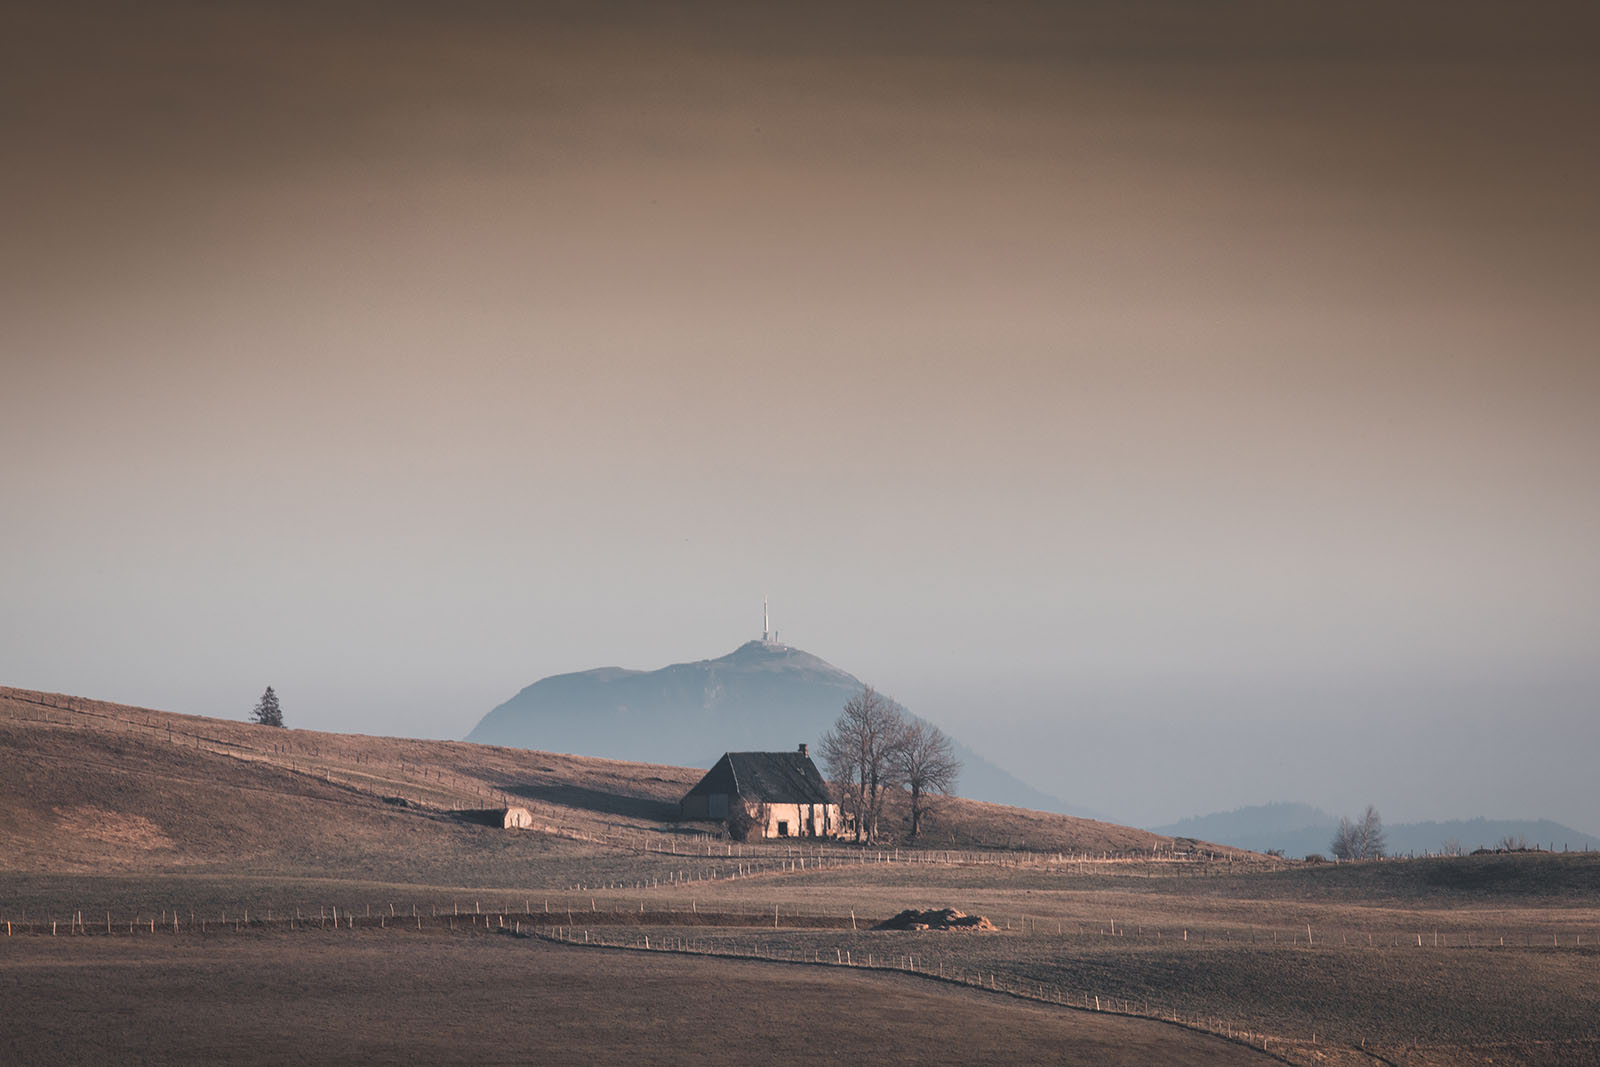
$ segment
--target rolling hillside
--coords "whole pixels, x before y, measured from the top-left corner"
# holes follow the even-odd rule
[[[0,870],[48,872],[261,872],[466,885],[525,885],[537,883],[539,860],[553,849],[629,855],[691,846],[716,824],[678,824],[677,800],[703,773],[700,769],[585,758],[469,743],[287,730],[0,687]],[[1171,839],[1140,830],[1055,814],[952,799],[927,839],[931,846],[1020,848],[1053,851],[1143,850],[1170,846]],[[535,816],[535,833],[504,831],[488,814],[509,804],[527,806]]]

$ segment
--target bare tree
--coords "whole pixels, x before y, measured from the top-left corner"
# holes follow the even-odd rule
[[[830,730],[819,739],[817,750],[827,775],[833,785],[844,813],[854,821],[857,840],[861,840],[863,799],[862,780],[858,772],[860,764],[858,742],[842,715]]]
[[[1386,836],[1379,813],[1374,806],[1368,805],[1360,820],[1353,821],[1346,817],[1341,818],[1330,845],[1333,855],[1340,860],[1378,859],[1386,853]]]
[[[910,792],[911,804],[911,837],[920,835],[923,820],[933,811],[932,795],[950,795],[953,791],[962,766],[955,756],[950,739],[935,726],[914,717],[907,722],[898,754],[898,775]]]
[[[251,721],[257,724],[276,727],[284,727],[284,721],[278,698],[272,687],[268,686],[253,710]]]
[[[1341,861],[1350,861],[1358,858],[1357,831],[1355,826],[1348,817],[1342,816],[1330,842],[1330,850],[1335,859]]]
[[[900,753],[905,743],[907,718],[903,707],[880,696],[881,706],[877,714],[868,720],[867,736],[869,740],[865,796],[869,824],[868,841],[877,841],[880,836],[880,826],[885,800],[889,793],[900,788]]]
[[[884,796],[897,782],[897,754],[904,743],[905,719],[902,709],[868,686],[847,702],[835,724],[819,741],[819,752],[831,779],[840,786],[845,807],[856,817],[856,841],[877,840]]]
[[[1387,846],[1386,836],[1379,813],[1374,806],[1368,804],[1358,825],[1359,831],[1360,859],[1379,859],[1385,855]]]

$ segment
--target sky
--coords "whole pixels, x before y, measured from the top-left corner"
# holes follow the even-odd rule
[[[873,683],[1040,789],[1138,825],[1281,799],[1408,820],[1541,816],[1600,833],[1592,759],[1600,749],[1600,307],[1600,17],[1589,4],[1133,2],[847,4],[414,2],[12,5],[0,26],[0,683],[240,719],[270,683],[292,727],[460,738],[489,710],[541,676],[613,664],[645,669],[720,655],[758,634],[763,595],[783,638]]]

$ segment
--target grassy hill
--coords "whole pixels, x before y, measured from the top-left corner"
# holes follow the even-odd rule
[[[635,853],[696,848],[717,825],[677,822],[677,800],[704,772],[697,768],[623,762],[460,742],[376,737],[274,728],[0,687],[0,870],[94,872],[249,870],[459,884],[527,884],[540,855],[562,843]],[[924,843],[928,848],[1000,848],[1099,853],[1172,848],[1173,839],[1114,824],[952,798],[944,803]],[[531,809],[536,833],[502,831],[489,813],[514,803]]]

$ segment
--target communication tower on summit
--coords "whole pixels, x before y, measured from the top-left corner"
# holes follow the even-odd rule
[[[771,629],[767,597],[763,597],[763,621],[762,644],[775,645],[779,643],[777,632]]]

